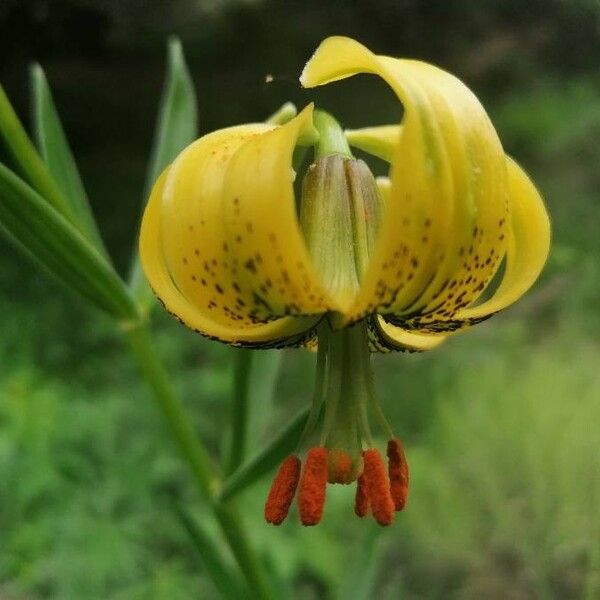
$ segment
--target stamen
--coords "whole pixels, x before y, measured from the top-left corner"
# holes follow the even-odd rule
[[[328,454],[328,483],[334,483],[349,484],[353,479],[353,464],[352,459],[348,453],[343,450],[335,448],[337,449],[330,450]]]
[[[373,516],[378,523],[383,526],[389,526],[393,521],[395,505],[391,495],[389,481],[381,455],[377,449],[370,449],[363,452],[364,469],[363,474],[367,493],[372,509]]]
[[[357,480],[357,486],[355,498],[355,513],[358,517],[362,518],[366,516],[368,512],[369,506],[369,496],[368,498],[364,475],[360,475]]]
[[[265,504],[264,513],[266,521],[275,525],[280,525],[285,519],[287,515],[297,487],[300,475],[301,461],[296,455],[290,455],[281,464],[272,484]]]
[[[389,440],[387,446],[388,468],[391,495],[394,502],[396,511],[401,511],[405,506],[407,501],[409,482],[409,471],[403,447],[399,439],[394,438]]]
[[[300,480],[300,486],[298,498],[298,502],[301,521],[303,525],[308,526],[316,525],[320,522],[323,512],[328,474],[328,452],[326,448],[318,446],[309,449]]]

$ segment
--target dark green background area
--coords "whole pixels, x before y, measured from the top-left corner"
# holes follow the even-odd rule
[[[0,80],[24,120],[28,114],[27,70],[31,61],[40,61],[46,72],[104,237],[120,271],[125,272],[136,241],[144,177],[163,79],[167,35],[181,37],[198,96],[201,133],[236,123],[261,120],[289,99],[300,107],[311,101],[335,113],[346,127],[398,121],[402,110],[383,84],[367,76],[306,93],[296,80],[306,60],[326,35],[351,35],[379,53],[429,60],[455,73],[473,89],[490,113],[506,149],[532,175],[546,199],[553,224],[553,251],[540,281],[522,301],[499,316],[426,355],[375,357],[377,385],[387,416],[406,442],[414,478],[409,510],[385,533],[353,518],[351,489],[330,488],[324,524],[312,530],[297,528],[295,513],[282,529],[267,528],[260,519],[268,481],[262,481],[242,496],[244,511],[255,544],[265,555],[274,579],[293,598],[516,599],[600,597],[600,377],[600,311],[600,5],[593,0],[365,1],[356,2],[192,0],[155,2],[106,0],[40,1],[0,0]],[[173,500],[196,508],[194,493],[148,394],[107,321],[40,273],[2,239],[0,243],[0,598],[216,598],[191,543],[172,514]],[[190,334],[158,309],[156,317],[160,347],[188,407],[191,420],[216,457],[224,443],[233,351]],[[258,376],[253,389],[254,449],[309,401],[314,357],[301,351],[256,354]],[[283,365],[277,379],[270,379],[280,359]]]

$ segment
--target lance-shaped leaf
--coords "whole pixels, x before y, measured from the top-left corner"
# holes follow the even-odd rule
[[[308,408],[299,413],[275,439],[260,452],[237,470],[224,482],[219,498],[220,502],[225,502],[271,471],[289,454],[294,451],[308,418]]]
[[[94,305],[115,317],[125,320],[136,319],[138,315],[134,304],[123,282],[97,249],[70,223],[30,186],[0,163],[0,224],[20,248],[24,250],[47,270]]]
[[[33,188],[52,206],[64,217],[75,225],[77,220],[73,210],[28,136],[1,86],[0,87],[0,135],[17,167],[29,185]]]
[[[341,600],[367,600],[376,597],[376,587],[378,571],[382,564],[382,556],[384,548],[381,542],[383,529],[373,524],[365,530],[362,540],[356,544],[351,558],[348,564],[347,573],[335,597]]]
[[[148,198],[153,184],[165,167],[188,145],[197,137],[197,118],[196,97],[192,81],[186,65],[180,41],[176,38],[170,38],[168,46],[168,56],[167,75],[156,125],[153,147],[149,164],[144,192],[144,203]],[[132,293],[143,313],[147,313],[153,305],[153,297],[140,266],[136,243],[130,282]]]
[[[82,181],[52,98],[51,92],[42,68],[36,64],[31,67],[31,84],[33,123],[35,138],[39,151],[49,170],[61,190],[77,221],[93,243],[107,256],[102,240],[97,228]]]
[[[232,565],[226,559],[221,550],[216,543],[213,536],[195,519],[181,507],[176,505],[175,514],[185,529],[198,554],[207,573],[222,597],[226,599],[237,600],[248,595],[248,591],[243,589],[243,585]]]

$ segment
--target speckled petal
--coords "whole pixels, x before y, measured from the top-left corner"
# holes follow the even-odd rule
[[[286,125],[250,139],[232,157],[223,186],[222,208],[225,227],[239,262],[235,278],[245,298],[252,303],[252,315],[260,319],[297,314],[316,314],[340,308],[325,289],[315,271],[297,217],[293,186],[295,174],[292,169],[292,154],[298,138],[303,132],[312,130],[312,105]]]
[[[510,226],[507,233],[508,241],[506,256],[506,266],[502,281],[490,299],[478,305],[466,308],[456,313],[456,318],[464,322],[488,317],[515,302],[532,286],[540,274],[546,261],[550,249],[551,231],[550,221],[541,196],[528,176],[514,160],[508,157],[507,163],[510,185],[509,207],[510,215]]]
[[[358,43],[347,38],[334,37],[324,41],[306,66],[301,78],[303,85],[310,87],[345,78],[360,72],[378,74],[389,84],[404,106],[404,115],[396,146],[391,153],[390,187],[377,245],[353,308],[346,318],[348,323],[376,311],[409,321],[413,327],[418,327],[422,313],[431,312],[435,318],[445,318],[445,312],[454,312],[474,301],[496,270],[506,247],[506,240],[500,240],[497,231],[499,221],[506,223],[508,189],[504,153],[495,131],[479,101],[457,78],[429,64],[375,55]],[[389,142],[392,129],[385,130]],[[376,131],[370,130],[371,143]]]
[[[443,341],[449,337],[450,333],[423,333],[416,331],[409,331],[400,327],[387,322],[381,315],[374,315],[369,318],[368,324],[369,344],[371,352],[378,352],[385,353],[393,351],[398,351],[412,353],[430,350],[440,345]]]
[[[279,314],[258,314],[253,293],[238,278],[247,268],[245,255],[225,219],[223,187],[231,161],[239,149],[252,140],[283,129],[261,124],[224,129],[205,136],[187,148],[162,175],[155,185],[142,222],[140,249],[143,268],[155,292],[167,309],[189,327],[207,336],[233,344],[254,346],[300,344],[312,336],[312,330],[321,316],[292,316],[281,318]],[[293,122],[287,133],[293,146],[300,132],[309,122],[305,114],[300,124]],[[301,312],[312,312],[313,307],[300,305]],[[291,180],[291,157],[288,166],[288,176]]]
[[[433,333],[459,331],[485,320],[518,300],[535,282],[542,270],[549,252],[551,235],[550,221],[541,196],[528,176],[515,161],[507,156],[507,168],[509,179],[509,216],[507,229],[500,222],[495,233],[499,236],[506,236],[507,244],[504,272],[499,286],[488,300],[456,311],[451,318],[434,320],[430,322],[421,322],[418,328],[421,332]],[[406,322],[399,318],[398,323],[406,326]],[[394,317],[385,317],[394,322]]]

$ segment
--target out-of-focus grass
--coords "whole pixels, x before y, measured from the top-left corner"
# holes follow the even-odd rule
[[[109,391],[104,385],[93,393],[74,382],[53,381],[31,368],[13,370],[0,381],[0,478],[1,482],[0,527],[3,536],[0,559],[0,596],[17,597],[87,598],[116,597],[138,598],[193,597],[200,582],[194,574],[194,561],[165,505],[165,497],[176,491],[181,494],[184,480],[181,464],[171,454],[151,411],[139,410],[137,403],[145,397],[133,383],[128,390],[138,398],[129,402],[122,392]]]
[[[404,375],[433,372],[433,379],[426,387],[430,405],[424,420],[418,409],[413,422],[421,423],[419,435],[411,434],[408,446],[413,486],[408,510],[377,542],[375,525],[352,516],[352,489],[331,488],[323,526],[308,530],[289,524],[280,529],[266,528],[260,518],[266,481],[244,494],[244,510],[254,542],[270,553],[271,568],[290,598],[324,598],[347,582],[350,563],[359,570],[375,552],[373,571],[378,598],[437,598],[596,598],[600,592],[600,566],[597,543],[600,532],[600,440],[596,434],[600,415],[600,379],[595,358],[600,348],[585,337],[585,329],[569,324],[547,338],[531,340],[527,326],[509,318],[492,330],[451,341],[445,351],[421,357],[404,357]],[[170,508],[173,498],[184,503],[194,499],[182,467],[172,452],[146,395],[132,376],[119,381],[99,382],[94,391],[76,381],[53,379],[31,367],[15,365],[0,378],[0,478],[2,482],[0,576],[2,593],[20,597],[84,598],[211,598],[215,596]],[[209,390],[227,387],[227,369],[198,369],[197,378]],[[206,398],[198,395],[198,405],[190,404],[191,415],[209,429],[215,413],[205,411]],[[303,354],[287,355],[286,368],[292,379],[305,372]],[[393,360],[380,361],[381,386],[399,392],[389,371]],[[402,402],[405,415],[411,416],[411,402],[419,400],[414,378]],[[389,410],[395,398],[384,392]],[[368,589],[360,598],[373,597]],[[396,429],[405,429],[395,417]],[[280,381],[280,394],[287,385]]]

